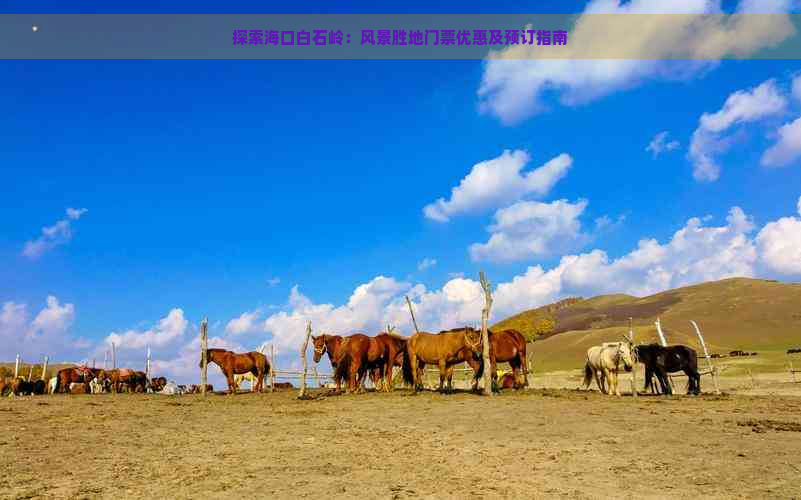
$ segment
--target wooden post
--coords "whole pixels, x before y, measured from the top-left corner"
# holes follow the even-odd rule
[[[112,351],[112,369],[116,369],[117,368],[116,361],[116,346],[114,342],[111,343]]]
[[[632,323],[632,316],[629,319],[629,326],[630,326],[628,338],[629,340],[629,346],[631,351],[633,362],[632,368],[631,385],[632,397],[638,397],[637,384],[637,359],[636,355],[634,351],[635,347],[634,333]]]
[[[15,365],[14,378],[18,378],[21,359],[19,354],[16,355]]]
[[[274,370],[276,370],[275,355],[274,343],[271,343],[270,348],[270,392],[274,392]]]
[[[308,369],[307,360],[307,350],[309,341],[312,331],[311,321],[309,320],[307,323],[306,334],[304,341],[301,347],[301,351],[302,363],[303,369],[301,377],[300,390],[298,397],[299,399],[303,399],[307,398],[306,389],[306,378]]]
[[[205,316],[201,323],[200,328],[201,358],[201,392],[205,398],[207,391],[207,387],[208,349],[208,343],[207,332],[208,320]]]
[[[492,368],[490,362],[490,345],[488,335],[488,321],[492,304],[491,284],[487,280],[484,272],[480,270],[480,282],[484,292],[485,304],[482,310],[481,333],[481,337],[483,345],[483,351],[482,355],[484,366],[483,374],[484,384],[483,394],[490,396],[493,394],[492,389],[492,381],[493,377]]]
[[[661,328],[661,322],[659,318],[658,317],[655,323],[657,330],[658,335],[660,340],[660,344],[664,347],[668,346],[667,345],[666,339],[663,332]]]
[[[690,321],[694,328],[700,341],[708,365],[712,375],[713,381],[715,388],[715,393],[719,395],[721,393],[720,390],[717,375],[717,371],[713,364],[704,340],[702,335],[700,329],[695,321],[692,320]]]
[[[147,348],[146,369],[146,378],[148,382],[150,382],[152,377],[151,368],[151,350],[149,346]]]
[[[32,380],[33,370],[33,364],[31,364],[29,368],[29,373],[27,379],[28,383],[29,382]]]
[[[94,369],[96,366],[96,360],[97,359],[93,358],[92,363],[92,368]]]
[[[412,304],[408,296],[405,296],[405,297],[409,310],[413,323],[414,328],[416,333],[419,333],[419,330],[414,313]]]
[[[103,369],[106,370],[108,370],[108,349],[106,349],[104,353]]]
[[[50,358],[46,355],[44,358],[43,366],[42,371],[42,380],[43,380],[47,381],[46,372],[47,374],[47,367],[49,359]]]

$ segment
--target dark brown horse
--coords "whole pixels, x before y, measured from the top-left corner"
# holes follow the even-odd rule
[[[497,362],[508,362],[513,370],[514,382],[514,388],[517,389],[528,386],[528,367],[526,353],[526,339],[519,331],[511,329],[510,330],[492,331],[487,332],[490,343],[490,357],[491,371],[493,383],[497,385]],[[474,388],[483,374],[483,358],[479,357],[479,369],[475,373]],[[521,370],[522,372],[522,382],[521,379]]]
[[[403,371],[405,382],[412,385],[415,393],[418,389],[418,385],[421,381],[422,370],[420,368],[420,363],[437,365],[440,372],[440,391],[445,390],[445,381],[452,373],[452,366],[470,360],[481,353],[482,346],[480,332],[471,328],[461,328],[434,334],[423,332],[419,332],[411,336],[407,343],[407,347],[404,352]],[[452,385],[447,390],[452,391]]]
[[[364,334],[358,333],[344,338],[339,346],[334,373],[334,378],[337,382],[337,390],[340,391],[340,380],[346,378],[348,382],[347,386],[348,392],[354,392],[360,389],[363,378],[371,368],[377,367],[382,353],[381,347],[375,339]]]
[[[383,390],[390,393],[393,389],[393,368],[396,366],[402,367],[404,354],[408,340],[408,338],[395,334],[382,332],[373,338],[373,350],[375,355],[370,363],[374,374],[377,372],[379,381],[383,379]],[[377,389],[381,389],[380,384],[376,384],[376,380],[372,380]]]
[[[70,384],[75,383],[85,384],[86,393],[90,393],[89,384],[92,380],[101,370],[98,370],[82,366],[77,366],[75,367],[65,368],[58,371],[57,376],[56,392],[70,392]]]
[[[156,377],[151,379],[150,383],[151,389],[155,392],[161,391],[167,384],[167,379],[164,377]]]
[[[257,381],[255,388],[256,392],[261,392],[263,388],[263,382],[265,375],[270,372],[271,368],[264,354],[258,352],[236,353],[222,349],[207,349],[207,359],[209,363],[214,363],[219,366],[226,378],[230,394],[236,393],[236,386],[233,375],[238,374],[251,373],[256,377]],[[202,359],[200,364],[202,367]]]

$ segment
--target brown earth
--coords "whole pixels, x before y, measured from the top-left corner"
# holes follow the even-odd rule
[[[447,395],[425,392],[413,397],[406,391],[325,397],[310,401],[298,401],[294,391],[226,396],[99,395],[26,397],[0,400],[0,498],[259,498],[270,497],[458,498],[469,497],[545,498],[675,498],[701,495],[712,498],[788,498],[801,496],[801,384],[777,383],[785,394],[769,396],[730,395],[618,398],[573,390],[537,389],[489,398],[463,393]]]

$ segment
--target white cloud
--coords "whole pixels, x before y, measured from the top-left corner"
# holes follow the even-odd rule
[[[281,281],[279,277],[274,277],[267,280],[267,284],[271,287],[278,285]]]
[[[429,268],[434,266],[438,263],[436,259],[426,257],[426,258],[423,259],[418,263],[417,268],[420,271],[422,271]]]
[[[65,332],[71,325],[75,317],[73,304],[68,304],[60,305],[58,299],[54,296],[47,296],[46,308],[41,310],[34,319],[32,323],[32,331],[35,333],[58,333]]]
[[[242,313],[239,317],[233,319],[228,322],[225,328],[225,332],[229,334],[236,335],[255,331],[258,327],[257,323],[262,311],[257,310],[256,309],[255,311]]]
[[[791,86],[791,91],[793,98],[797,101],[801,101],[801,75],[797,75],[792,79]]]
[[[144,331],[131,329],[123,332],[113,332],[106,337],[105,344],[114,343],[118,350],[130,350],[146,348],[147,346],[156,347],[162,347],[181,337],[187,329],[188,322],[184,317],[184,313],[182,309],[178,308],[173,308],[165,317],[159,320],[157,324],[153,327]]]
[[[65,218],[58,221],[53,225],[42,228],[41,234],[38,238],[26,242],[21,253],[24,256],[33,259],[40,257],[48,251],[71,240],[73,235],[72,226],[72,222],[77,220],[89,210],[83,208],[79,209],[67,208]]]
[[[568,44],[560,46],[517,45],[489,53],[478,93],[481,111],[498,116],[504,123],[513,124],[546,110],[545,95],[557,95],[562,104],[570,106],[588,102],[617,91],[635,87],[649,80],[664,79],[687,79],[703,73],[716,65],[718,59],[729,56],[744,57],[781,42],[795,32],[793,25],[786,13],[790,7],[790,1],[769,2],[741,1],[737,8],[734,16],[703,16],[698,14],[722,14],[721,0],[686,0],[679,2],[664,2],[657,0],[632,0],[624,3],[613,0],[594,0],[589,2],[568,35]],[[751,15],[755,12],[782,14],[771,16]],[[634,16],[593,14],[639,14]],[[689,14],[666,16],[657,14]]]
[[[767,80],[753,89],[736,91],[729,96],[720,110],[714,113],[704,113],[699,120],[699,125],[693,134],[688,156],[693,164],[693,174],[696,180],[703,181],[714,181],[718,179],[720,174],[720,167],[715,161],[714,156],[728,149],[732,139],[723,134],[735,125],[753,122],[782,113],[786,110],[788,102],[777,86],[775,80]]]
[[[565,176],[572,164],[572,158],[565,153],[553,158],[540,167],[528,172],[520,172],[530,160],[529,153],[520,150],[510,151],[506,150],[499,157],[474,165],[469,174],[452,190],[449,200],[442,198],[424,207],[424,213],[427,218],[440,222],[445,222],[455,215],[477,212],[481,210],[495,208],[517,201],[526,195],[545,196],[559,180]]]
[[[651,152],[653,158],[657,158],[662,152],[669,152],[678,148],[681,144],[676,140],[667,140],[669,133],[667,130],[656,134],[649,144],[646,148],[646,152]]]
[[[765,151],[761,159],[761,165],[769,167],[779,167],[788,165],[797,159],[801,156],[801,118],[799,118],[778,128],[778,138],[777,142]]]
[[[562,253],[581,243],[586,237],[581,231],[581,225],[579,218],[589,202],[583,200],[573,203],[563,199],[547,203],[532,201],[522,201],[497,211],[494,217],[494,224],[489,227],[491,235],[488,241],[482,244],[477,243],[470,246],[470,257],[476,261],[514,261],[538,256]]]
[[[801,276],[801,198],[799,198],[797,208],[799,217],[785,217],[765,225],[759,233],[756,239],[762,261],[767,268],[781,275],[792,276]]]

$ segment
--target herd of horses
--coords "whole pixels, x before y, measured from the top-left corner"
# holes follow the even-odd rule
[[[439,392],[453,392],[453,369],[464,362],[473,370],[471,389],[476,391],[484,370],[482,333],[470,326],[433,333],[419,332],[407,337],[388,332],[382,332],[374,336],[358,333],[346,336],[324,334],[311,337],[314,350],[314,362],[318,364],[325,354],[331,363],[337,393],[341,393],[343,382],[348,392],[363,392],[367,375],[377,390],[388,392],[394,390],[393,373],[397,367],[406,385],[416,392],[422,388],[422,376],[427,365],[436,366],[439,372]],[[669,373],[684,372],[688,378],[687,393],[696,395],[701,392],[696,350],[684,345],[635,344],[625,335],[623,341],[606,343],[588,349],[584,369],[584,389],[590,389],[593,378],[601,393],[621,395],[617,376],[621,370],[631,371],[637,362],[645,365],[645,388],[655,393],[673,394]],[[98,393],[103,392],[161,392],[168,383],[165,377],[148,378],[144,372],[124,368],[110,370],[77,366],[62,369],[47,383],[43,380],[33,381],[17,378],[10,383],[13,394],[38,394],[62,392]],[[526,339],[518,330],[488,330],[490,370],[493,389],[508,388],[520,389],[529,386],[529,370]],[[238,353],[222,349],[206,349],[206,362],[218,366],[226,377],[229,395],[235,393],[243,378],[250,378],[254,392],[262,392],[265,377],[273,370],[267,358],[261,351]],[[497,363],[508,363],[513,372],[499,383]],[[201,392],[199,386],[181,387],[177,393]]]

